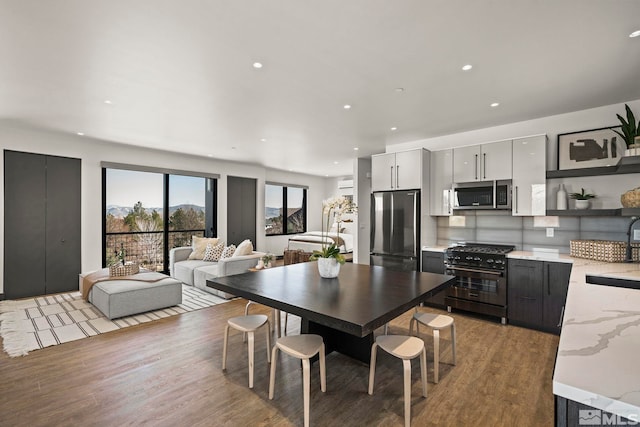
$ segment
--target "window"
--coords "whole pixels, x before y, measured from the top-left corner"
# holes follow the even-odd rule
[[[276,184],[267,184],[265,190],[265,231],[266,235],[277,235],[301,233],[306,231],[306,189],[301,187],[287,186]]]
[[[135,261],[151,271],[168,271],[168,256],[170,248],[190,245],[192,236],[215,236],[215,206],[216,178],[170,174],[164,172],[129,170],[117,168],[108,168],[103,166],[103,201],[104,211],[103,262],[104,267],[118,262],[118,253],[124,250],[126,261]]]

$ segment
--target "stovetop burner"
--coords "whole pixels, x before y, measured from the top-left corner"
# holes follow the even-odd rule
[[[500,245],[494,244],[472,243],[466,243],[458,245],[447,248],[447,252],[470,253],[500,254],[507,254],[515,249],[515,245]]]

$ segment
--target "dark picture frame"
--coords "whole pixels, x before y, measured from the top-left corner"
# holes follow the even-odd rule
[[[607,127],[583,131],[559,134],[557,138],[558,156],[558,170],[577,169],[599,167],[613,166],[617,164],[627,148],[625,142],[613,129],[619,130],[620,126]]]

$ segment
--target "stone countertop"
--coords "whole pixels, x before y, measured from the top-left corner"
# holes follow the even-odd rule
[[[439,252],[443,253],[446,251],[447,247],[445,246],[424,246],[420,249],[423,251],[432,252]]]
[[[631,419],[639,419],[640,410],[640,290],[589,284],[585,280],[586,274],[640,281],[640,264],[614,263],[572,258],[573,263],[553,379],[553,391],[556,395]]]

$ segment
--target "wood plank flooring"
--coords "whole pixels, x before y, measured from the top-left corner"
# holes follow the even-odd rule
[[[225,304],[33,352],[25,357],[11,359],[3,351],[0,356],[0,426],[299,426],[303,420],[302,383],[299,361],[279,353],[274,401],[268,399],[269,366],[266,360],[265,334],[256,335],[255,389],[249,389],[246,347],[240,333],[232,332],[229,342],[229,354],[226,373],[220,370],[224,328],[227,318],[243,313],[245,301],[240,299]],[[413,361],[412,425],[420,426],[551,426],[553,422],[552,372],[558,340],[556,336],[454,313],[458,332],[457,366],[450,365],[451,349],[449,333],[443,330],[441,337],[440,383],[433,384],[432,335],[420,328],[428,349],[429,379],[427,399],[420,397],[420,374],[418,360]],[[379,350],[374,396],[367,395],[368,366],[336,353],[327,356],[327,393],[320,392],[318,364],[313,365],[311,376],[311,424],[318,426],[403,426],[402,363]],[[411,310],[391,323],[390,333],[407,333]],[[299,321],[290,316],[289,331],[295,334],[299,329]],[[268,308],[254,304],[252,313],[270,313]]]

